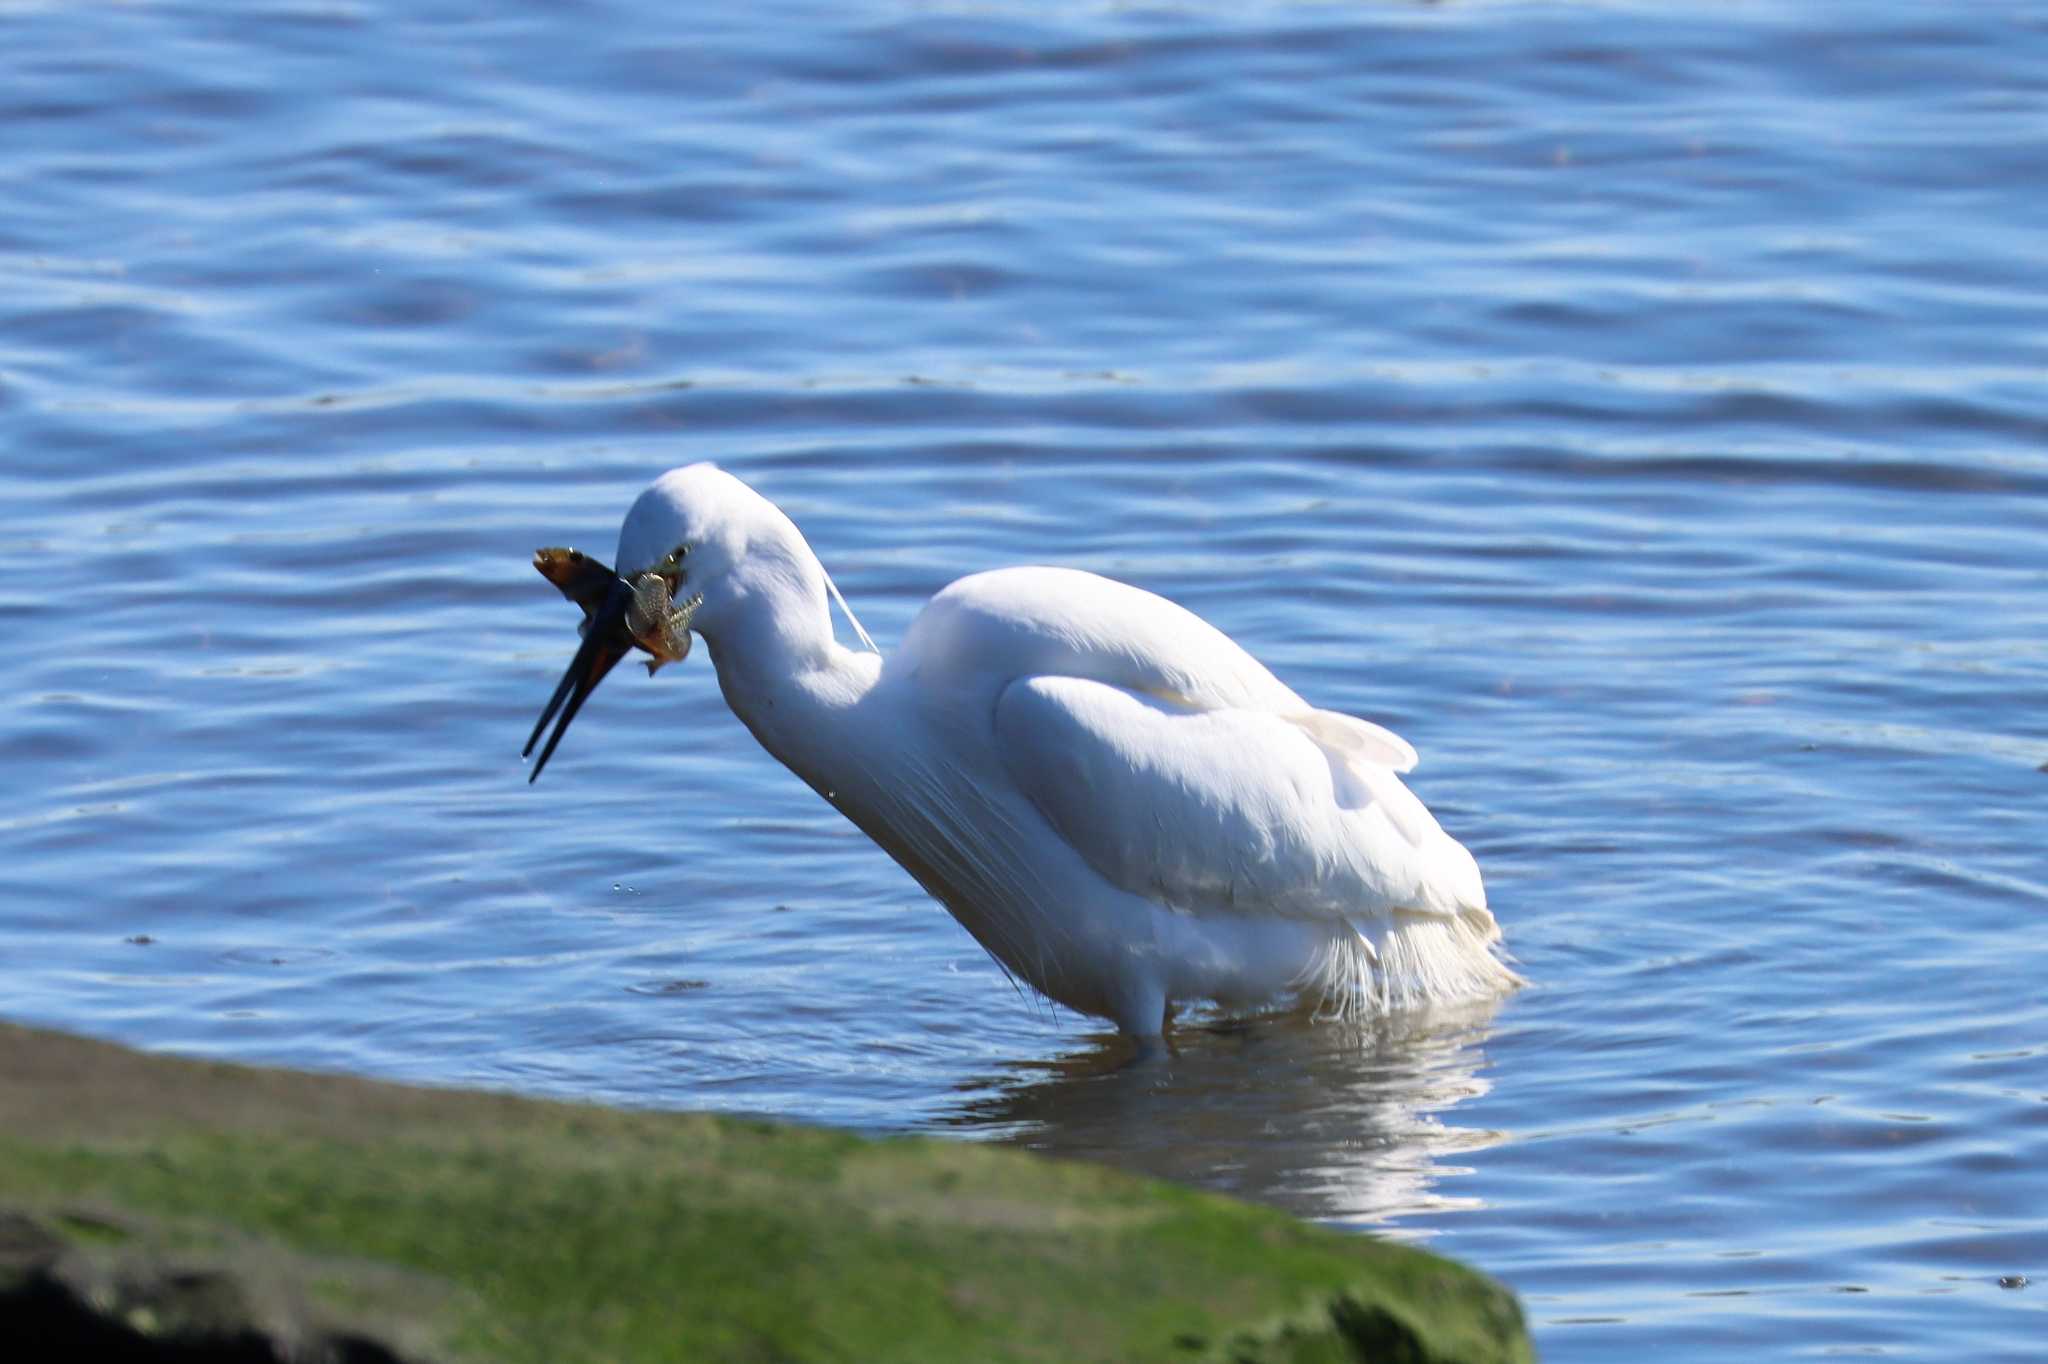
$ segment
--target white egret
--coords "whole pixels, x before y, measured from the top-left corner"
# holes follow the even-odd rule
[[[1501,959],[1477,864],[1399,780],[1417,759],[1405,740],[1362,719],[1313,708],[1227,637],[1185,609],[1144,590],[1075,569],[1024,566],[974,574],[948,586],[920,611],[893,657],[843,648],[833,637],[828,599],[839,594],[789,517],[737,478],[703,462],[665,473],[635,500],[620,529],[615,572],[572,550],[541,550],[535,565],[585,611],[584,642],[527,743],[528,754],[553,716],[561,717],[533,769],[535,779],[592,689],[635,646],[650,654],[649,671],[687,654],[692,631],[707,643],[725,701],[761,744],[904,866],[1006,969],[1057,1002],[1156,1040],[1178,1001],[1212,1000],[1231,1008],[1298,998],[1340,1015],[1502,991],[1518,979]]]

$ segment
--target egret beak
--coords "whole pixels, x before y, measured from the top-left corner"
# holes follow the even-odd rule
[[[529,756],[549,722],[560,710],[560,719],[530,773],[529,783],[535,782],[583,704],[609,672],[636,644],[627,625],[627,614],[634,592],[615,575],[601,603],[590,610],[583,642],[537,722],[521,755]]]
[[[521,756],[529,756],[549,722],[561,710],[560,719],[529,776],[529,784],[536,780],[584,702],[613,667],[636,646],[647,654],[650,675],[666,663],[684,660],[691,648],[690,624],[703,598],[697,594],[677,603],[673,594],[682,576],[678,550],[651,569],[635,574],[630,582],[596,559],[569,548],[543,548],[534,554],[534,567],[584,612],[583,642],[529,737]]]

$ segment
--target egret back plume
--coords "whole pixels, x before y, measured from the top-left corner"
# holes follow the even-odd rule
[[[851,626],[854,632],[867,650],[879,656],[881,652],[854,615],[830,574],[819,565],[827,586],[833,598]]]

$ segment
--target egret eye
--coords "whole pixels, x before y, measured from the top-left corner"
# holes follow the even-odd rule
[[[681,563],[689,552],[690,546],[686,543],[677,546],[650,570],[668,580],[671,592],[678,588],[687,575]]]

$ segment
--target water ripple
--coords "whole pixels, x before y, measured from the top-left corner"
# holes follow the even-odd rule
[[[2030,1359],[2044,1299],[1998,1281],[2043,1274],[2044,1012],[2026,926],[2048,890],[2037,834],[2048,759],[2048,453],[2037,236],[2048,25],[2008,7],[1440,5],[779,4],[674,17],[604,0],[568,11],[249,3],[220,9],[14,5],[0,103],[0,412],[7,419],[0,614],[8,629],[0,937],[12,1015],[184,1051],[627,1102],[765,1112],[877,1131],[933,1130],[1117,1162],[1444,1246],[1515,1284],[1550,1357],[1722,1359],[1748,1349]],[[614,681],[535,793],[515,752],[574,640],[573,615],[530,574],[531,548],[566,541],[609,555],[621,505],[653,470],[718,457],[790,509],[885,646],[945,580],[1006,561],[1064,563],[1122,575],[1202,610],[1319,703],[1382,719],[1418,744],[1417,789],[1478,855],[1530,988],[1497,1010],[1350,1032],[1198,1015],[1163,1071],[1125,1071],[1103,1033],[1025,997],[891,864],[759,753],[699,666]]]

